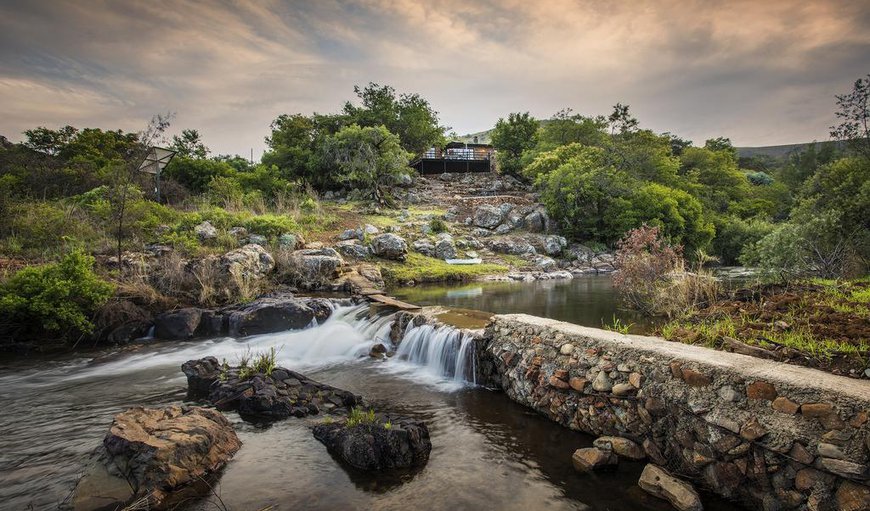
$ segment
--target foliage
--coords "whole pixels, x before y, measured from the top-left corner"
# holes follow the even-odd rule
[[[372,409],[365,411],[360,407],[353,407],[349,412],[346,424],[347,427],[354,427],[362,425],[374,425],[377,421],[374,410]]]
[[[347,118],[349,124],[356,124],[363,127],[375,127],[382,126],[399,137],[403,150],[418,155],[431,147],[443,145],[445,132],[448,128],[439,125],[437,114],[426,100],[418,94],[404,93],[397,96],[394,87],[370,83],[364,87],[354,86],[354,92],[362,102],[362,106],[356,106],[349,102],[344,103],[343,113]]]
[[[194,129],[185,129],[178,135],[173,135],[169,149],[176,151],[176,157],[181,157],[195,159],[203,159],[207,158],[210,152],[209,148],[205,146],[198,131]]]
[[[75,250],[56,263],[24,268],[0,285],[0,314],[3,318],[5,330],[22,333],[26,336],[37,336],[44,332],[69,340],[92,331],[94,326],[91,319],[96,309],[107,301],[113,293],[113,286],[99,278],[93,271],[94,259]]]
[[[745,247],[753,245],[773,231],[774,224],[761,218],[752,218],[747,220],[731,215],[716,215],[714,221],[716,235],[712,242],[712,252],[718,256],[723,265],[735,265],[740,262],[742,253]]]
[[[628,198],[618,201],[616,224],[616,229],[611,235],[615,235],[643,225],[659,227],[661,235],[673,243],[683,245],[690,252],[700,248],[705,248],[713,237],[715,231],[712,223],[706,220],[701,203],[686,192],[655,183],[648,183],[631,194]]]
[[[758,171],[747,174],[747,177],[752,184],[758,186],[765,186],[770,185],[775,181],[770,175],[765,172],[761,171]]]
[[[409,156],[402,148],[399,138],[383,126],[373,127],[362,127],[355,124],[343,128],[326,142],[325,154],[331,165],[336,168],[340,180],[364,191],[380,203],[385,203],[387,199],[384,187],[396,182],[399,177],[409,172],[408,162]]]
[[[439,218],[434,218],[429,221],[429,226],[432,232],[436,234],[447,232],[448,228],[447,223],[443,219]]]
[[[539,125],[538,121],[526,113],[510,113],[507,119],[500,118],[497,122],[491,136],[493,146],[498,152],[497,159],[500,171],[509,174],[517,175],[520,171],[520,159],[523,152],[535,147]]]
[[[623,323],[621,319],[614,314],[610,324],[604,324],[604,328],[607,330],[619,333],[625,335],[629,333],[633,325],[634,324],[627,324]],[[603,324],[603,318],[602,321]]]
[[[614,265],[619,271],[614,275],[613,285],[629,305],[636,309],[649,314],[657,314],[654,304],[661,286],[668,281],[670,275],[681,266],[681,247],[674,247],[668,244],[661,235],[658,227],[649,227],[644,225],[628,232],[618,244]]]

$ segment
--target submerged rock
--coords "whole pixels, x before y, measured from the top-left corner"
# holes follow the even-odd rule
[[[703,507],[698,494],[691,485],[673,476],[662,468],[652,464],[647,464],[644,469],[639,480],[638,484],[645,492],[668,501],[679,511],[702,511]]]
[[[241,443],[228,420],[220,413],[212,409],[173,406],[162,409],[133,408],[116,415],[101,448],[96,451],[84,475],[77,485],[73,498],[73,509],[80,511],[103,509],[118,509],[133,501],[146,506],[142,509],[167,509],[178,503],[178,499],[208,488],[197,488],[197,484],[207,479],[221,469],[240,447]]]
[[[597,447],[590,447],[576,450],[572,456],[572,462],[575,469],[582,472],[590,472],[610,468],[615,468],[618,464],[618,458],[616,454],[608,449],[601,449]]]
[[[427,462],[432,447],[427,426],[421,421],[408,418],[379,416],[370,423],[347,426],[347,422],[326,423],[315,426],[313,431],[315,438],[324,444],[331,453],[342,461],[355,468],[365,470],[378,470],[415,467],[421,466]]]

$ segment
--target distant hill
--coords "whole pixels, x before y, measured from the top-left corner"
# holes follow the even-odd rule
[[[792,144],[768,146],[748,147],[736,147],[737,152],[739,157],[768,156],[777,159],[783,159],[793,152],[797,151],[801,151],[813,143],[826,144],[836,144],[841,147],[842,142],[822,141],[820,142],[812,142]],[[493,129],[487,130],[455,137],[454,140],[467,143],[474,143],[477,137],[477,143],[487,144],[491,143],[491,137]],[[550,121],[548,120],[541,120],[541,125]]]

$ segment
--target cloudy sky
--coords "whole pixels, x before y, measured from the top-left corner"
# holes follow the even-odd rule
[[[140,130],[155,112],[175,111],[174,129],[197,128],[214,152],[260,155],[271,120],[281,113],[335,112],[352,94],[353,85],[374,81],[428,97],[444,123],[460,134],[487,129],[511,111],[528,111],[542,119],[567,106],[582,114],[606,114],[616,102],[628,103],[645,128],[674,133],[701,143],[709,137],[727,136],[740,146],[767,145],[825,139],[833,119],[834,94],[849,91],[854,80],[870,72],[870,2],[865,0],[791,1],[767,0],[733,1],[438,0],[182,1],[0,0],[0,134],[17,141],[28,127],[69,125]]]

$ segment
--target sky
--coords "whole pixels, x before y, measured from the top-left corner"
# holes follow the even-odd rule
[[[567,106],[584,115],[608,114],[616,102],[627,103],[644,128],[675,134],[701,144],[708,138],[727,136],[738,146],[760,146],[828,139],[829,126],[835,123],[835,95],[850,91],[854,81],[870,73],[870,0],[789,1],[497,0],[362,0],[128,1],[0,0],[0,134],[18,142],[24,129],[67,125],[140,131],[155,113],[174,112],[173,129],[196,128],[214,153],[260,156],[272,120],[282,113],[336,113],[346,100],[354,99],[353,86],[374,82],[423,95],[439,113],[440,121],[460,134],[486,130],[512,111],[525,111],[545,119]]]

